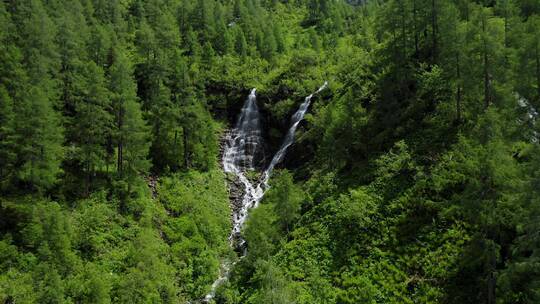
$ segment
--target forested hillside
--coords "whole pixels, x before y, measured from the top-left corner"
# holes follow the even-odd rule
[[[5,0],[0,2],[0,303],[249,303],[253,304],[438,303],[459,304],[540,303],[540,126],[537,120],[540,107],[540,0]],[[255,165],[229,168],[225,151],[238,118],[245,114],[245,100],[250,110],[257,111],[258,154],[242,155]],[[243,195],[239,176],[265,187],[237,237],[234,233],[234,212]],[[272,158],[291,139],[272,174]]]

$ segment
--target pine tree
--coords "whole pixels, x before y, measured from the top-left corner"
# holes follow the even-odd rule
[[[504,31],[503,24],[495,21],[500,21],[491,18],[492,12],[487,8],[481,7],[474,13],[474,23],[476,27],[476,32],[481,38],[477,41],[473,42],[474,51],[481,55],[482,60],[481,71],[478,71],[482,79],[483,87],[483,96],[484,108],[488,107],[495,102],[494,98],[495,92],[495,83],[501,80],[502,74],[504,51]]]
[[[110,64],[109,57],[112,45],[112,36],[110,27],[105,25],[96,24],[95,26],[91,27],[91,30],[88,45],[88,50],[89,58],[93,60],[97,65],[102,67],[106,66]]]
[[[156,22],[158,22],[154,25],[154,30],[156,42],[156,52],[158,55],[160,65],[162,65],[164,70],[168,70],[171,65],[171,61],[177,49],[181,44],[181,39],[179,29],[174,16],[165,10],[158,15]]]
[[[312,25],[319,21],[321,16],[320,15],[320,1],[318,0],[309,0],[309,1],[307,5],[308,11],[308,19],[311,25]]]
[[[519,13],[519,9],[514,0],[498,0],[495,8],[495,12],[504,19],[504,44],[507,49],[513,44],[512,34],[518,29],[516,28],[520,22],[518,17]]]
[[[109,93],[107,90],[103,70],[92,62],[86,65],[85,77],[87,82],[85,91],[86,93],[80,101],[76,104],[74,122],[71,133],[73,137],[73,143],[76,148],[75,155],[71,156],[77,161],[77,172],[81,172],[84,176],[85,192],[87,196],[92,188],[92,180],[98,170],[104,167],[107,161],[106,143],[111,131],[113,120],[110,114],[111,108],[109,97]]]
[[[501,271],[499,285],[501,296],[504,302],[509,302],[519,294],[521,303],[535,303],[540,300],[540,296],[538,288],[540,281],[540,269],[538,266],[538,258],[540,255],[540,224],[537,219],[540,215],[540,171],[537,169],[540,168],[540,145],[534,144],[525,153],[530,160],[524,168],[526,175],[524,187],[519,195],[523,202],[521,215],[519,219],[520,235],[512,246],[511,257],[508,267]]]
[[[157,56],[157,49],[158,49],[156,36],[154,31],[146,20],[147,19],[143,19],[137,31],[136,38],[139,53],[141,57],[147,65],[151,64],[155,60]]]
[[[520,95],[533,103],[536,107],[540,106],[540,32],[540,18],[535,16],[530,18],[525,25],[525,32],[521,41],[521,44],[526,46],[518,50],[518,62],[516,66],[516,86]]]
[[[271,188],[265,196],[265,201],[273,204],[275,214],[279,217],[277,221],[284,234],[290,232],[299,215],[301,205],[303,198],[303,194],[300,188],[295,185],[294,184],[292,176],[288,171],[282,171],[272,179]]]
[[[273,58],[276,52],[277,48],[277,43],[275,39],[274,33],[270,30],[272,29],[267,27],[263,32],[263,37],[262,48],[260,49],[261,55],[265,59],[269,60]]]
[[[202,51],[202,63],[209,67],[211,67],[215,56],[215,51],[210,42],[206,42],[203,46]]]
[[[123,49],[116,49],[114,62],[110,70],[111,86],[110,84],[112,106],[114,115],[114,125],[113,132],[117,150],[117,172],[120,178],[134,179],[138,174],[143,174],[147,172],[149,164],[146,158],[148,153],[148,133],[147,128],[141,114],[140,106],[137,101],[136,86],[132,74],[132,69]]]
[[[202,44],[212,41],[216,34],[215,30],[214,9],[214,1],[198,0],[193,12],[192,21],[193,19],[193,26],[194,30],[198,31],[200,40]]]
[[[11,96],[15,96],[17,92],[21,92],[23,83],[28,79],[22,65],[22,51],[15,43],[18,36],[16,32],[17,26],[11,22],[10,17],[6,9],[4,2],[0,2],[0,7],[0,83],[4,85],[6,89]]]
[[[54,43],[55,27],[52,21],[48,16],[40,1],[30,1],[23,3],[17,4],[17,14],[12,17],[20,32],[18,43],[22,51],[22,64],[28,76],[21,85],[18,95],[14,102],[18,105],[14,108],[15,122],[14,126],[17,158],[15,169],[17,179],[32,190],[46,190],[54,184],[61,170],[59,166],[63,156],[63,131],[60,124],[60,117],[55,109],[57,96],[55,81],[52,77],[58,69],[58,54]]]
[[[242,29],[238,28],[236,32],[235,46],[235,50],[236,52],[241,58],[245,58],[247,55],[247,43]]]
[[[230,53],[233,48],[233,40],[230,32],[226,24],[225,19],[224,12],[224,8],[218,3],[215,10],[216,35],[213,41],[213,45],[219,55],[224,55]]]
[[[442,48],[441,49],[441,57],[440,64],[450,73],[449,77],[454,80],[455,92],[455,123],[462,123],[463,113],[463,99],[464,95],[463,86],[464,76],[463,78],[464,62],[464,58],[466,55],[464,51],[466,44],[465,37],[466,30],[464,24],[459,21],[459,12],[455,6],[451,5],[446,7],[444,14],[441,18],[440,27]]]
[[[247,9],[245,5],[245,1],[243,0],[236,0],[234,1],[233,12],[233,17],[237,20],[242,19],[246,16],[247,12]]]
[[[14,132],[13,127],[14,119],[13,106],[11,98],[3,86],[0,86],[0,189],[3,189],[3,187],[7,182],[14,164],[14,161],[16,156],[13,150],[14,146]]]
[[[57,43],[59,47],[59,53],[61,61],[60,73],[61,75],[61,90],[62,94],[61,98],[65,111],[65,115],[72,115],[76,104],[82,92],[81,84],[84,71],[83,62],[87,60],[84,47],[84,37],[75,31],[76,24],[69,17],[64,17],[57,36]]]
[[[184,42],[184,48],[186,49],[187,53],[192,61],[197,61],[200,56],[201,56],[201,52],[202,52],[200,43],[198,41],[196,33],[190,28],[189,27],[186,38]]]
[[[63,150],[62,146],[63,136],[62,128],[60,126],[60,117],[53,108],[52,102],[46,92],[40,87],[30,85],[25,91],[15,110],[15,122],[14,126],[17,158],[16,162],[17,178],[22,182],[28,185],[30,189],[41,190],[45,190],[50,187],[55,183],[60,172],[60,165],[63,155]]]
[[[322,47],[321,44],[319,37],[314,29],[315,28],[310,28],[308,32],[309,36],[309,40],[311,45],[311,48],[317,52],[320,52]]]
[[[273,27],[273,32],[276,43],[277,49],[276,49],[278,53],[285,53],[286,49],[286,47],[285,38],[281,27],[279,24],[275,24]]]
[[[14,162],[16,156],[13,149],[15,144],[13,140],[14,132],[13,126],[14,120],[13,100],[5,86],[11,86],[14,91],[18,91],[16,84],[23,76],[16,73],[23,73],[16,56],[18,51],[10,42],[8,34],[13,27],[11,23],[3,1],[0,5],[0,91],[0,191],[9,182],[8,178],[13,168]]]
[[[250,299],[249,303],[268,303],[279,304],[294,303],[295,294],[292,288],[291,289],[292,284],[286,277],[280,268],[273,263],[261,260],[256,265],[256,270],[253,279],[259,286],[260,291],[251,298]]]
[[[201,101],[196,100],[192,91],[182,99],[181,110],[179,120],[182,130],[184,153],[184,169],[195,169],[203,171],[207,171],[215,166],[215,162],[218,151],[217,142],[216,131],[213,123],[210,114]]]

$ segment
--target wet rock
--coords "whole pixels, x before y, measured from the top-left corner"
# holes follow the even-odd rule
[[[154,175],[151,175],[146,178],[148,186],[150,189],[152,194],[152,198],[155,199],[156,199],[158,194],[157,189],[158,183],[159,181],[159,177]]]

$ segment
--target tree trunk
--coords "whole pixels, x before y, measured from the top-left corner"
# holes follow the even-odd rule
[[[487,304],[495,304],[495,286],[496,282],[495,275],[493,272],[491,272],[488,284],[488,297]]]

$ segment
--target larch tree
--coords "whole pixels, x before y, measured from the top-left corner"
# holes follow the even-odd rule
[[[40,190],[45,190],[51,187],[56,181],[60,172],[60,163],[63,157],[63,131],[60,121],[60,116],[56,110],[58,93],[55,86],[56,82],[51,76],[55,74],[58,67],[58,55],[54,42],[55,27],[52,21],[48,16],[41,2],[37,1],[30,1],[19,5],[19,10],[14,18],[16,25],[20,27],[21,32],[19,45],[22,51],[22,63],[28,77],[23,86],[14,108],[15,121],[14,125],[17,157],[16,164],[16,173],[17,179],[31,189]]]
[[[86,83],[85,94],[81,100],[76,104],[74,121],[72,133],[74,137],[73,143],[75,144],[76,149],[74,157],[77,160],[80,171],[84,174],[85,193],[87,196],[92,188],[93,179],[99,171],[103,171],[107,161],[107,155],[106,144],[113,125],[113,119],[111,115],[112,110],[103,70],[94,63],[90,61],[86,66],[85,70],[87,85]]]
[[[148,130],[142,115],[136,92],[136,85],[133,78],[132,72],[132,68],[123,48],[116,48],[114,62],[111,67],[110,76],[110,83],[111,99],[114,118],[114,125],[113,132],[116,144],[117,164],[117,173],[120,178],[134,178],[139,174],[143,174],[147,172],[149,165],[147,158],[148,148]]]

